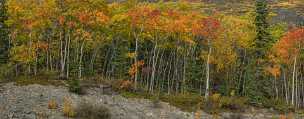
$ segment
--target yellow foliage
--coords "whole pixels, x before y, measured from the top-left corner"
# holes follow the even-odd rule
[[[275,65],[271,67],[266,67],[265,71],[266,69],[266,73],[267,72],[271,74],[272,76],[277,77],[280,75],[281,71],[280,70],[280,66],[279,65]]]
[[[220,100],[221,94],[216,93],[212,95],[211,98],[212,101],[217,102]]]
[[[130,58],[134,58],[136,55],[136,53],[134,52],[130,52],[132,53],[127,53],[127,57]]]

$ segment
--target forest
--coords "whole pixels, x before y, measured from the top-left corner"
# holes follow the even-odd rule
[[[243,10],[236,12],[227,12],[214,8],[206,2],[192,0],[184,1],[160,1],[154,2],[130,0],[121,2],[112,2],[100,0],[0,0],[0,42],[1,80],[13,80],[19,77],[35,77],[39,76],[54,77],[58,80],[87,80],[94,78],[111,81],[115,80],[123,82],[120,87],[127,87],[129,92],[139,92],[143,91],[148,94],[167,95],[182,95],[199,96],[204,103],[217,97],[235,100],[246,99],[246,104],[284,110],[304,109],[304,23],[303,19],[296,23],[272,22],[276,14],[272,11],[274,7],[280,6],[266,0],[251,0],[251,7],[239,8]],[[296,0],[290,0],[285,4],[296,4],[304,6],[304,3]],[[298,10],[298,15],[304,17],[304,11]]]

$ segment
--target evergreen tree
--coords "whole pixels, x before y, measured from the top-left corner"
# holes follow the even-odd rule
[[[265,56],[265,51],[266,53],[267,49],[271,47],[270,43],[271,44],[272,43],[271,38],[269,31],[269,25],[267,21],[267,20],[269,13],[268,7],[267,4],[268,4],[266,0],[256,0],[256,15],[255,19],[256,33],[257,33],[255,41],[256,51],[256,56],[259,58],[261,58]]]
[[[6,0],[0,0],[0,64],[3,64],[7,63],[8,59],[9,40],[9,34],[7,25],[5,24],[5,20],[6,21],[8,17],[7,18],[7,14],[6,3],[5,5]]]
[[[269,50],[274,42],[271,36],[270,31],[269,25],[267,20],[269,13],[267,0],[256,0],[256,11],[255,19],[254,23],[256,28],[255,47],[254,53],[255,53],[254,57],[252,58],[251,59],[251,63],[247,65],[249,69],[248,73],[255,75],[253,76],[247,76],[251,78],[247,80],[247,86],[246,88],[250,90],[255,90],[253,91],[247,92],[249,97],[250,98],[252,102],[260,102],[263,100],[267,99],[271,95],[268,89],[269,82],[271,85],[271,80],[268,80],[267,76],[264,73],[264,68],[268,65],[268,61],[266,55]],[[244,83],[246,82],[242,82],[240,83]],[[253,72],[250,71],[252,70]]]

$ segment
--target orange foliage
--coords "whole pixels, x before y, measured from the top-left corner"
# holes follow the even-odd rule
[[[42,49],[40,50],[46,51],[48,47],[48,44],[44,42],[37,42],[39,43],[34,43],[33,45],[34,49],[37,49],[35,50],[40,49]]]
[[[280,67],[279,65],[275,65],[271,67],[267,67],[266,70],[266,71],[272,75],[272,76],[277,77],[279,76],[281,72]]]
[[[132,90],[133,86],[133,85],[132,81],[128,80],[125,80],[121,82],[119,89],[122,90]]]
[[[131,9],[128,13],[129,18],[130,16],[132,26],[141,27],[139,26],[146,25],[154,25],[158,22],[157,20],[159,16],[162,13],[159,10],[155,9],[150,6],[146,5],[142,5],[144,6],[135,7],[134,9]]]
[[[109,17],[107,16],[102,12],[97,12],[96,14],[96,18],[97,22],[102,23],[107,23],[105,22],[109,21]]]
[[[59,16],[58,21],[60,25],[64,25],[65,19],[65,17],[63,16]]]
[[[277,55],[282,58],[285,62],[288,62],[291,58],[296,56],[298,55],[301,48],[303,48],[304,42],[304,28],[297,28],[299,29],[294,29],[285,34],[281,39],[274,47]]]
[[[133,64],[132,65],[130,69],[129,70],[129,74],[133,79],[135,76],[136,72],[138,72],[138,69],[144,65],[144,61],[142,60],[137,62],[136,62]]]

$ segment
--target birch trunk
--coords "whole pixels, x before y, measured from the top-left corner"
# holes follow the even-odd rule
[[[82,76],[82,64],[83,52],[84,42],[86,41],[83,41],[81,46],[80,51],[79,64],[79,68],[78,66],[79,70],[79,73],[78,78],[80,79]]]
[[[291,104],[294,105],[295,97],[295,77],[296,69],[297,57],[294,58],[293,71],[292,84],[292,95]]]
[[[212,50],[210,46],[209,49],[206,65],[206,83],[205,96],[205,100],[208,100],[209,94],[209,89],[210,75],[210,63],[209,65],[211,52]]]

